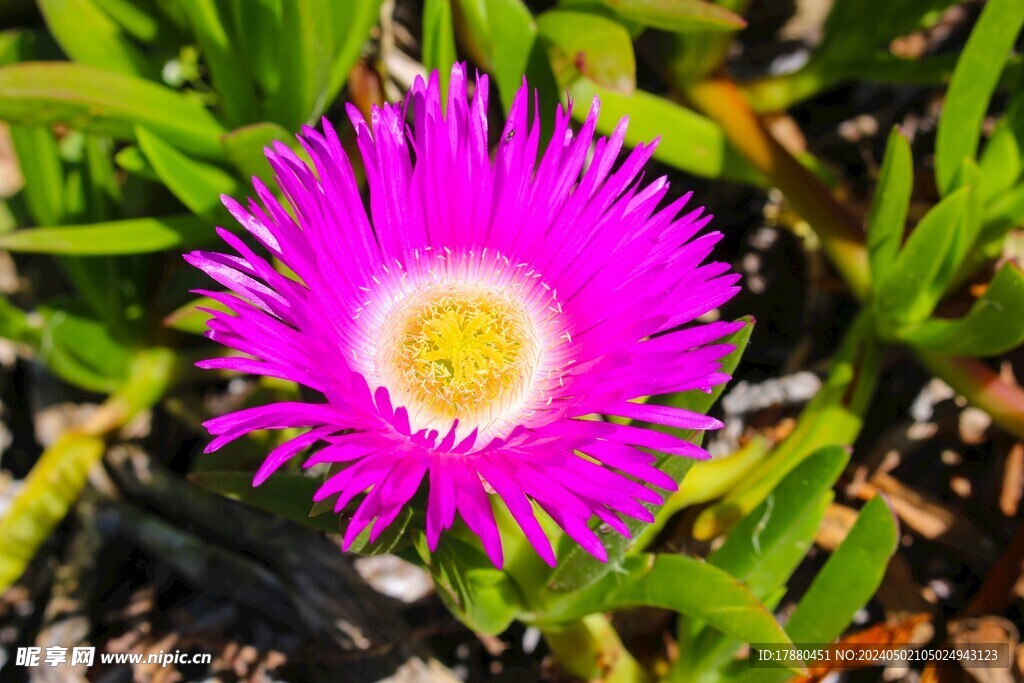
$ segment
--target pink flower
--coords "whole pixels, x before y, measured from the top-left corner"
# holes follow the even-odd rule
[[[294,220],[258,179],[248,209],[225,196],[225,205],[248,232],[298,277],[288,278],[228,230],[218,232],[238,255],[194,251],[185,258],[231,292],[201,292],[228,306],[233,314],[213,311],[207,336],[244,355],[206,360],[199,365],[287,379],[321,393],[324,401],[277,403],[243,410],[208,421],[211,452],[252,430],[302,428],[309,430],[274,449],[254,477],[257,486],[306,447],[319,446],[304,464],[345,463],[320,489],[315,500],[337,496],[337,512],[365,492],[344,534],[345,549],[370,524],[375,539],[422,486],[427,486],[426,533],[431,550],[459,515],[476,535],[497,567],[504,559],[491,504],[500,497],[541,556],[552,566],[556,558],[536,516],[540,508],[585,549],[603,561],[607,554],[588,524],[594,517],[627,534],[620,515],[652,520],[643,503],[660,503],[663,497],[645,484],[673,491],[677,483],[652,465],[656,457],[640,448],[704,459],[707,452],[668,433],[592,419],[596,413],[699,431],[721,427],[718,420],[683,410],[631,401],[639,397],[712,387],[727,380],[718,362],[732,347],[711,343],[742,325],[720,322],[678,329],[735,295],[737,278],[724,263],[704,263],[721,234],[694,235],[712,218],[700,208],[683,214],[689,194],[660,207],[670,188],[663,177],[643,186],[639,177],[655,146],[639,145],[616,167],[625,134],[624,120],[609,138],[594,139],[598,101],[577,134],[570,129],[570,115],[559,107],[552,141],[542,148],[536,108],[531,118],[528,86],[520,88],[492,158],[488,150],[488,77],[478,76],[472,101],[467,96],[464,66],[453,67],[447,107],[442,108],[437,72],[413,85],[405,104],[374,109],[369,124],[349,106],[369,187],[369,215],[336,132],[325,120],[322,134],[306,126],[298,139],[312,160],[312,169],[282,143],[266,153],[294,213]]]

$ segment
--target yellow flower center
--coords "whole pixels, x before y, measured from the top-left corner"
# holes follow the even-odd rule
[[[421,427],[428,426],[440,429],[458,417],[463,424],[483,427],[499,418],[523,397],[539,361],[539,347],[532,322],[523,306],[498,290],[476,285],[443,283],[409,297],[394,310],[384,328],[378,353],[378,367],[398,405],[406,405]]]

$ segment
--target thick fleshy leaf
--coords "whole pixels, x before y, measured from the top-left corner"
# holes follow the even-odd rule
[[[219,98],[226,121],[233,126],[247,123],[257,117],[256,96],[254,84],[243,62],[239,59],[225,25],[225,17],[221,16],[219,8],[225,6],[212,0],[190,0],[184,4],[195,35],[203,52],[204,58],[209,68],[212,84]]]
[[[429,550],[425,536],[419,533],[413,542],[421,559],[431,572],[439,596],[452,613],[472,630],[489,634],[496,634],[504,631],[524,608],[520,594],[511,578],[503,571],[496,569],[477,543],[471,543],[458,538],[457,534],[447,532],[433,553]]]
[[[876,496],[863,507],[855,523],[840,546],[831,556],[817,575],[787,623],[785,630],[794,643],[828,643],[839,637],[858,611],[871,599],[880,585],[889,560],[897,548],[898,532],[895,516],[882,497]],[[784,669],[752,669],[746,661],[736,662],[727,669],[723,680],[731,682],[758,683],[778,683],[791,678]]]
[[[723,545],[708,557],[708,561],[743,581],[756,596],[763,598],[783,585],[810,547],[815,533],[824,516],[825,507],[833,498],[831,488],[849,461],[849,455],[842,447],[830,446],[815,452],[791,471],[769,495],[761,505],[750,513],[731,531]]]
[[[608,574],[600,581],[549,603],[544,612],[545,619],[555,623],[577,619],[588,614],[643,606],[660,607],[705,622],[720,631],[743,642],[789,643],[789,639],[770,611],[739,580],[714,565],[682,555],[645,554],[626,558],[618,571]]]
[[[173,312],[164,319],[164,324],[172,329],[183,332],[200,335],[204,334],[207,329],[207,322],[210,318],[211,314],[199,308],[228,312],[227,306],[208,297],[201,297],[182,306]]]
[[[674,32],[719,31],[735,31],[746,27],[746,22],[740,16],[720,5],[702,0],[601,0],[603,4],[611,8],[620,16],[648,27]]]
[[[143,179],[155,182],[160,182],[159,178],[149,161],[139,147],[134,145],[129,145],[118,151],[114,156],[114,160],[118,167],[131,174]]]
[[[833,362],[829,376],[821,390],[804,409],[790,435],[739,484],[721,500],[702,511],[694,523],[693,534],[697,539],[708,540],[726,531],[765,500],[787,473],[820,448],[833,445],[849,446],[860,432],[864,415],[873,396],[881,368],[882,356],[881,346],[874,339],[874,331],[870,317],[862,313],[854,322]]]
[[[814,537],[824,517],[826,508],[833,498],[832,487],[850,458],[842,448],[828,447],[817,452],[793,469],[761,505],[745,517],[728,536],[725,543],[707,559],[710,563],[723,569],[744,582],[756,597],[765,601],[784,587],[790,576],[812,546]],[[679,628],[679,647],[684,654],[674,668],[677,680],[699,680],[707,671],[719,669],[731,660],[739,643],[700,622],[688,620]]]
[[[985,200],[989,201],[1010,189],[1020,179],[1024,166],[1024,149],[1020,147],[1021,142],[1014,130],[1013,123],[1008,115],[998,122],[981,155],[979,165],[983,182],[982,190]],[[1019,108],[1024,110],[1024,105]]]
[[[271,169],[263,149],[276,141],[287,143],[294,138],[283,128],[274,123],[262,122],[241,127],[223,135],[222,141],[228,160],[245,178],[256,176],[264,178],[270,177]]]
[[[161,29],[166,27],[166,23],[158,11],[135,0],[92,0],[100,8],[126,32],[143,43],[152,43],[161,33]]]
[[[42,325],[38,332],[39,345],[37,349],[37,359],[54,374],[72,384],[91,391],[110,393],[123,383],[127,375],[132,358],[130,350],[120,341],[113,337],[106,324],[97,319],[79,302],[61,300],[50,303],[39,309]]]
[[[913,160],[909,143],[895,127],[889,137],[878,183],[867,222],[867,236],[872,282],[881,282],[895,260],[901,246],[913,187]]]
[[[616,92],[628,94],[634,91],[636,86],[636,66],[631,37],[621,24],[598,14],[580,11],[555,9],[544,13],[537,18],[537,28],[540,35],[556,47],[565,62],[572,65],[582,75],[597,85]]]
[[[575,543],[565,542],[558,547],[559,562],[548,583],[549,588],[555,591],[572,591],[590,585],[612,570],[620,562],[630,548],[631,540],[600,525],[596,531],[607,551],[609,562],[601,563]],[[656,397],[653,401],[659,404],[705,414],[726,387],[723,383],[709,393],[694,391]],[[729,374],[736,368],[750,338],[754,326],[752,318],[745,318],[745,326],[719,342],[734,345],[734,350],[721,360],[721,372]],[[657,467],[678,482],[682,480],[694,463],[693,459],[671,455],[661,455],[657,462]],[[695,443],[701,443],[703,432],[668,430]],[[625,523],[633,537],[644,526],[644,522],[629,518]],[[657,505],[645,504],[646,508],[657,513]]]
[[[281,65],[278,58],[278,37],[284,9],[283,0],[231,0],[232,34],[235,48],[241,61],[248,66],[249,72],[264,95],[279,91],[281,78]]]
[[[140,127],[136,131],[136,139],[158,177],[167,187],[189,210],[198,215],[211,218],[224,212],[220,198],[222,194],[238,194],[241,186],[230,173],[216,166],[193,160],[148,130]]]
[[[452,0],[426,0],[423,12],[423,63],[429,72],[437,69],[441,83],[441,100],[446,101],[451,66],[457,59],[453,25]]]
[[[459,18],[466,29],[459,34],[463,45],[478,64],[496,79],[502,105],[508,110],[527,70],[533,50],[537,29],[531,13],[521,0],[455,0]],[[538,86],[538,82],[531,76],[531,84]]]
[[[990,0],[985,6],[962,52],[950,83],[937,133],[935,162],[936,180],[941,193],[946,196],[956,188],[957,174],[965,158],[975,159],[984,115],[1005,63],[1024,22],[1019,0]]]
[[[623,117],[629,117],[629,126],[626,133],[626,144],[634,145],[661,137],[654,158],[675,168],[704,177],[729,179],[760,185],[764,183],[763,178],[729,145],[721,128],[713,121],[691,110],[644,91],[637,91],[627,96],[600,87],[584,78],[575,81],[570,88],[570,97],[579,104],[589,103],[595,95],[600,96],[601,106],[598,129],[602,134],[610,135]],[[587,106],[576,106],[574,116],[586,117]]]
[[[64,52],[76,62],[125,75],[154,79],[159,78],[159,68],[129,38],[118,24],[93,0],[36,0],[50,32],[57,41]]]
[[[20,168],[25,183],[23,190],[29,212],[37,225],[56,225],[62,223],[64,216],[64,172],[56,139],[49,128],[40,126],[33,127],[11,126],[10,133]]]
[[[1024,343],[1024,274],[1012,263],[1006,263],[996,274],[983,295],[963,318],[952,320],[931,319],[903,334],[902,339],[913,346],[946,355],[979,357],[999,355]]]
[[[82,256],[136,254],[183,248],[190,245],[205,243],[214,236],[213,228],[206,220],[193,216],[168,216],[115,221],[77,226],[46,227],[18,230],[0,235],[0,248],[14,252],[74,255]]]
[[[969,193],[972,189],[965,187],[952,193],[930,210],[914,229],[886,276],[877,286],[874,302],[880,320],[888,326],[882,330],[893,330],[904,324],[918,323],[928,317],[944,292],[944,288],[936,287],[936,281],[954,246],[956,233],[967,230]]]
[[[85,483],[89,468],[102,457],[105,447],[103,440],[98,437],[69,433],[61,437],[43,453],[10,506],[0,519],[0,592],[6,590],[20,577],[37,551],[72,507]]]
[[[110,135],[121,140],[134,140],[135,127],[141,124],[180,150],[206,158],[217,159],[223,155],[219,137],[225,131],[212,115],[198,102],[165,87],[140,79],[104,71],[83,65],[60,62],[32,62],[0,67],[0,119],[23,125],[41,125],[64,124],[76,129]]]
[[[874,594],[880,584],[889,559],[896,550],[898,538],[896,517],[882,496],[876,496],[865,505],[843,542],[831,556],[808,589],[787,624],[787,631],[796,642],[829,642],[840,635],[856,613]]]

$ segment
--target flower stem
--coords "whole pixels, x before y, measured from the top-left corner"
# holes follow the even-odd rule
[[[566,672],[589,681],[600,681],[604,683],[642,683],[650,680],[646,672],[624,646],[607,617],[602,614],[591,614],[579,620],[565,624],[544,626],[541,630],[556,660]]]
[[[868,295],[870,284],[867,255],[860,223],[820,180],[788,152],[770,133],[734,83],[726,77],[713,77],[697,83],[687,84],[686,93],[692,102],[720,124],[731,144],[787,196],[797,212],[809,222],[821,240],[823,248],[858,298],[863,299]]]

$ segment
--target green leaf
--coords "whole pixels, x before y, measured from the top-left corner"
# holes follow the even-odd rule
[[[744,642],[789,642],[785,632],[772,615],[739,580],[714,565],[682,555],[646,554],[627,558],[620,571],[607,574],[602,580],[588,587],[547,603],[540,611],[544,622],[556,623],[574,620],[592,613],[646,606],[668,609],[705,622],[723,633]]]
[[[158,13],[145,6],[144,0],[94,0],[95,4],[101,8],[108,16],[119,24],[125,31],[138,40],[144,43],[152,43],[161,35],[161,18]]]
[[[43,322],[39,335],[38,359],[55,374],[72,383],[87,389],[109,394],[124,382],[132,359],[131,350],[125,347],[120,340],[114,338],[107,326],[95,317],[81,302],[72,300],[57,300],[40,307],[39,312]]]
[[[738,485],[720,501],[702,511],[694,523],[693,535],[700,540],[708,540],[722,533],[763,502],[784,476],[810,455],[824,446],[850,446],[859,433],[880,373],[882,357],[880,346],[875,340],[873,322],[869,315],[861,313],[851,326],[833,362],[829,377],[819,393],[803,410],[792,433]]]
[[[133,141],[136,125],[144,126],[182,151],[215,160],[223,155],[219,139],[224,129],[203,106],[183,95],[148,81],[103,71],[82,65],[58,62],[49,63],[37,62],[17,64],[0,68],[0,118],[16,124],[36,126],[61,123],[81,130],[110,135],[121,140]]]
[[[237,194],[241,187],[233,176],[219,167],[193,160],[141,126],[136,131],[136,137],[142,150],[159,178],[178,199],[193,213],[208,218],[213,218],[222,214],[220,199],[221,194]]]
[[[0,248],[19,253],[40,253],[74,255],[82,256],[136,254],[183,248],[210,241],[215,234],[209,222],[195,216],[167,216],[123,220],[77,226],[47,227],[18,230],[0,235]]]
[[[1024,275],[1013,263],[1006,263],[996,274],[983,295],[972,307],[965,317],[955,320],[932,319],[903,334],[902,339],[913,346],[951,356],[969,356],[974,357],[999,355],[1017,347],[1024,341]]]
[[[40,126],[32,127],[12,126],[9,130],[25,185],[23,189],[29,212],[36,224],[45,225],[57,225],[63,221],[64,172],[56,139],[49,128]]]
[[[832,555],[815,578],[787,623],[786,631],[794,643],[829,643],[839,637],[858,611],[870,600],[880,585],[889,560],[897,548],[898,532],[894,515],[880,496],[876,496],[865,505],[843,543]],[[727,668],[724,680],[739,683],[775,683],[790,679],[786,671],[779,669],[752,669],[746,661],[737,661]]]
[[[92,0],[36,0],[51,33],[67,55],[77,62],[109,71],[127,75],[155,79],[159,78],[159,69],[126,36],[119,25],[114,21]]]
[[[719,567],[741,580],[757,597],[764,598],[784,584],[811,546],[815,534],[824,516],[825,508],[833,497],[831,488],[846,466],[850,456],[842,447],[830,446],[817,451],[794,468],[769,495],[761,505],[750,513],[730,533],[725,543],[708,558],[709,563]]]
[[[272,514],[330,533],[338,533],[338,520],[336,515],[324,515],[313,517],[309,515],[309,506],[313,496],[322,483],[319,479],[298,474],[278,473],[268,479],[258,487],[254,487],[252,473],[235,471],[204,471],[191,473],[188,478],[199,486]]]
[[[473,60],[494,77],[497,82],[502,105],[508,111],[530,63],[537,31],[533,16],[521,0],[456,0],[457,18],[464,29],[459,31],[459,36]]]
[[[895,127],[890,134],[877,186],[867,221],[867,239],[872,281],[877,283],[882,281],[896,259],[901,245],[913,187],[913,159],[909,143]]]
[[[832,487],[850,458],[842,448],[830,447],[818,451],[791,471],[761,505],[750,513],[729,535],[724,544],[708,558],[709,563],[721,568],[745,583],[755,596],[764,601],[785,591],[785,585],[792,573],[810,549],[815,535],[833,498]],[[679,646],[682,654],[673,670],[678,680],[700,680],[705,671],[722,668],[732,657],[739,644],[713,629],[706,628],[703,623],[687,620],[680,624]]]
[[[632,93],[636,87],[636,66],[631,37],[621,24],[600,15],[587,12],[555,9],[544,13],[537,18],[537,29],[540,35],[554,45],[568,63],[596,85],[621,93]]]
[[[975,158],[984,116],[1004,65],[1024,22],[1019,0],[988,0],[963,50],[954,71],[937,131],[935,165],[937,184],[942,194],[947,195],[955,189],[956,176],[965,158]]]
[[[207,329],[207,322],[211,316],[205,311],[199,310],[199,307],[214,310],[228,312],[229,308],[220,302],[208,297],[200,297],[180,307],[165,318],[164,323],[167,327],[182,332],[203,335]]]
[[[441,600],[458,619],[472,630],[489,634],[496,634],[505,630],[522,610],[522,600],[518,590],[509,576],[504,572],[495,568],[479,546],[461,539],[454,533],[445,533],[434,552],[429,551],[424,534],[417,534],[414,543],[419,556],[430,571]]]
[[[452,0],[426,0],[423,12],[423,34],[422,38],[423,65],[429,71],[437,70],[439,74],[442,102],[446,101],[450,70],[457,58],[452,15]]]
[[[226,121],[232,126],[250,122],[258,116],[254,85],[229,36],[219,13],[219,6],[215,0],[187,0],[187,13],[209,69],[213,85],[220,99]]]
[[[333,2],[328,5],[328,17],[332,22],[336,47],[332,60],[326,92],[320,97],[315,115],[319,115],[331,102],[345,83],[352,68],[358,60],[371,31],[378,21],[383,0],[361,0],[360,2],[340,3]]]
[[[117,165],[126,172],[144,179],[155,182],[161,182],[155,171],[143,152],[136,146],[132,145],[123,148],[114,155],[114,160]]]
[[[1009,118],[1003,117],[997,124],[982,153],[979,163],[983,184],[983,196],[986,203],[1011,188],[1022,175],[1022,158],[1024,154]]]
[[[20,577],[37,551],[72,507],[85,484],[89,468],[101,459],[106,446],[101,438],[74,433],[66,433],[45,450],[4,515],[0,519],[0,592],[5,591]]]
[[[246,178],[254,177],[269,178],[272,170],[265,156],[264,149],[276,140],[287,144],[295,138],[281,127],[276,124],[264,122],[253,124],[236,129],[223,136],[222,141],[228,160]]]
[[[713,121],[691,110],[644,91],[637,91],[628,96],[602,88],[581,77],[570,86],[570,96],[578,104],[589,104],[595,95],[601,99],[601,110],[597,130],[608,136],[623,117],[630,117],[625,143],[632,146],[662,137],[654,154],[654,158],[677,169],[705,177],[735,180],[763,186],[764,180],[729,144],[721,128]],[[575,117],[580,118],[587,116],[587,106],[576,106],[573,111]]]
[[[889,560],[897,548],[898,531],[894,514],[882,496],[876,496],[863,507],[855,523],[842,543],[831,556],[814,580],[787,623],[786,631],[795,642],[829,643],[839,636],[855,615],[872,597],[880,584]]]
[[[733,12],[718,4],[701,0],[601,0],[603,4],[611,8],[620,16],[648,27],[673,32],[724,31],[734,31],[742,29],[746,26],[745,20]]]
[[[631,540],[615,532],[605,530],[600,524],[595,531],[600,536],[608,554],[608,561],[602,564],[579,546],[566,539],[558,549],[558,565],[551,575],[548,586],[552,591],[572,591],[591,584],[617,567],[630,548]],[[717,386],[711,393],[693,391],[655,397],[650,402],[703,413],[711,407],[725,388],[725,384]],[[742,319],[747,323],[744,327],[717,343],[731,344],[736,348],[721,360],[721,372],[729,374],[735,370],[753,332],[753,318]],[[695,462],[691,459],[669,455],[661,455],[656,466],[680,482]],[[665,428],[666,430],[698,443],[703,439],[703,432]],[[645,526],[644,522],[630,518],[625,522],[633,537]],[[658,506],[645,504],[657,516]]]
[[[278,35],[284,9],[281,0],[232,0],[233,33],[234,43],[242,63],[248,66],[251,75],[257,84],[263,96],[277,92],[280,86],[281,74],[278,52]]]
[[[873,302],[880,321],[886,325],[879,329],[887,334],[895,334],[900,325],[921,322],[929,316],[943,293],[935,284],[953,248],[956,233],[965,229],[968,218],[969,187],[955,191],[930,210],[915,228],[884,279],[879,283]]]

